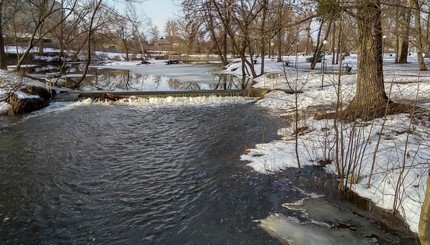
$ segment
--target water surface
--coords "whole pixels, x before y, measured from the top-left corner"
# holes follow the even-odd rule
[[[246,148],[275,137],[276,127],[273,121],[265,117],[261,110],[251,104],[237,105],[230,104],[214,106],[184,106],[180,107],[89,105],[28,118],[0,131],[0,230],[2,243],[40,243],[45,244],[68,243],[174,243],[198,244],[207,243],[219,244],[223,243],[248,244],[256,241],[272,243],[277,241],[256,226],[253,220],[263,218],[272,210],[271,200],[262,197],[264,185],[257,184],[265,179],[251,178],[249,169],[239,158]]]

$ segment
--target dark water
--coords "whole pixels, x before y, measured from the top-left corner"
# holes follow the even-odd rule
[[[263,175],[252,172],[240,159],[240,155],[248,148],[257,143],[276,139],[277,123],[265,115],[263,110],[252,104],[229,104],[210,106],[159,106],[147,105],[135,106],[94,104],[30,116],[25,118],[0,129],[0,244],[277,244],[281,243],[260,228],[257,221],[275,213],[298,219],[304,224],[303,236],[314,236],[318,232],[337,241],[346,239],[351,244],[386,244],[413,244],[414,239],[404,240],[405,234],[381,228],[382,224],[368,220],[348,210],[348,205],[332,192],[325,192],[326,198],[314,199],[305,207],[309,215],[303,216],[303,212],[281,207],[284,202],[292,203],[307,196],[302,190],[321,192],[314,179],[326,176],[319,168],[304,169],[300,178],[296,178],[294,169],[275,175]],[[314,219],[334,227],[315,226]]]
[[[0,132],[0,243],[49,244],[75,243],[164,244],[248,244],[278,243],[258,227],[253,220],[264,218],[275,208],[280,208],[281,196],[289,195],[294,190],[286,190],[286,185],[274,185],[266,177],[251,173],[239,158],[246,147],[275,138],[277,125],[254,105],[239,105],[164,107],[141,106],[137,107],[93,105],[31,117],[17,124],[4,128]]]

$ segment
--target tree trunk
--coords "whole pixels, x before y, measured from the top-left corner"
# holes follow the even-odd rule
[[[391,102],[388,98],[384,88],[383,69],[382,42],[381,13],[381,5],[380,0],[356,0],[356,4],[358,9],[357,14],[358,36],[358,64],[356,88],[356,95],[347,107],[342,111],[338,113],[329,113],[316,116],[315,119],[332,118],[337,117],[343,120],[353,121],[359,118],[366,120],[370,120],[387,115],[402,113],[409,113],[419,108],[413,106],[395,103]]]
[[[401,10],[401,17],[400,15],[401,23],[401,30],[399,44],[400,44],[399,51],[399,56],[397,62],[402,64],[407,63],[407,60],[409,48],[409,42],[410,28],[411,12],[410,8],[406,8]]]
[[[311,38],[312,38],[311,35],[311,30],[312,30],[310,26],[311,26],[312,21],[309,21],[309,24],[306,29],[307,36],[305,48],[304,53],[305,55],[309,55],[311,51],[310,52],[309,47],[312,47]]]
[[[320,55],[323,48],[325,49],[323,42],[328,38],[331,28],[333,22],[331,19],[328,23],[328,26],[325,34],[323,39],[321,41],[321,33],[323,25],[325,21],[322,21],[321,24],[318,34],[317,42],[317,46],[315,51],[314,52],[313,58],[310,69],[315,69],[315,67],[319,57],[318,56]],[[323,57],[325,60],[325,50],[324,51],[324,57]]]
[[[5,48],[4,44],[3,31],[3,27],[2,25],[3,21],[3,17],[2,13],[3,9],[3,1],[0,1],[0,69],[5,70],[7,70],[7,66]]]
[[[418,233],[419,239],[422,245],[430,245],[430,176],[428,176],[427,181],[426,192],[424,202],[421,209],[419,225],[418,229]],[[429,173],[430,175],[430,170]]]
[[[430,14],[427,14],[426,25],[425,31],[426,30],[425,40],[424,44],[425,42],[425,51],[428,55],[430,51]]]
[[[38,40],[38,52],[41,56],[44,52],[44,42],[42,36],[43,36],[42,31],[44,27],[43,28],[43,24],[42,24],[39,29]]]
[[[427,68],[425,62],[424,64],[424,60],[423,53],[424,55],[423,48],[423,40],[421,22],[421,12],[420,5],[417,0],[409,0],[411,1],[411,5],[413,8],[415,23],[415,31],[417,54],[419,69],[421,71],[427,71]]]
[[[217,50],[218,55],[221,60],[223,66],[226,66],[228,64],[227,53],[228,49],[227,44],[228,36],[226,28],[223,25],[222,29],[222,33],[220,34],[220,38],[217,37],[217,34],[215,26],[215,22],[213,14],[211,11],[212,11],[209,6],[206,13],[207,18],[206,22],[209,27],[209,32]],[[229,2],[225,1],[223,6],[226,11],[225,16],[224,20],[228,23],[230,23],[230,19],[228,9],[228,3]]]
[[[333,24],[333,31],[331,45],[332,61],[332,65],[335,65],[336,63],[336,47],[335,49],[336,45],[336,21],[334,21]]]
[[[91,59],[92,45],[91,47],[92,41],[93,33],[95,30],[94,26],[93,26],[95,19],[95,17],[102,3],[102,0],[97,0],[96,4],[95,2],[95,7],[92,13],[90,20],[88,31],[87,42],[88,40],[87,55],[88,55],[83,74],[82,75],[78,82],[73,86],[77,89],[84,80],[85,79],[88,72],[89,66],[91,62],[92,57]]]
[[[282,27],[277,35],[278,47],[277,45],[278,51],[277,58],[277,62],[281,62],[283,61],[282,58],[282,42],[283,30]]]
[[[387,105],[388,99],[384,89],[383,70],[382,41],[381,16],[381,5],[379,0],[357,0],[358,10],[357,18],[359,35],[358,40],[358,71],[357,78],[356,95],[344,112],[347,113],[346,117],[353,120],[359,117],[364,118],[374,118],[380,116],[380,113],[384,113]]]
[[[320,51],[320,46],[323,46],[319,43],[321,43],[320,38],[321,40],[321,35],[322,29],[324,22],[324,20],[321,20],[321,23],[318,30],[317,39],[316,47],[314,51],[313,50],[313,55],[311,64],[310,69],[315,69],[315,68],[317,61],[318,57],[317,57]]]
[[[263,0],[262,13],[262,19],[261,30],[261,34],[263,37],[261,41],[261,64],[260,75],[264,74],[265,66],[265,56],[266,48],[265,50],[266,44],[266,26],[267,8],[268,6],[267,5],[268,1],[267,0]],[[269,50],[268,56],[270,57],[271,38],[268,38],[268,42]]]
[[[127,43],[127,39],[125,38],[123,38],[122,41],[124,47],[124,51],[126,56],[125,58],[127,62],[128,61],[130,60],[129,53],[129,49]]]

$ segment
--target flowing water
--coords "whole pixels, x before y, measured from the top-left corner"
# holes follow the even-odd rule
[[[251,171],[240,159],[240,155],[255,144],[275,139],[278,126],[276,122],[268,117],[263,110],[252,103],[228,103],[213,105],[134,105],[108,105],[100,104],[73,106],[51,112],[35,114],[21,118],[0,129],[0,244],[279,244],[286,237],[312,237],[316,241],[328,241],[324,244],[339,244],[343,241],[353,244],[371,244],[375,240],[381,244],[390,244],[401,236],[389,235],[389,239],[383,237],[387,234],[376,224],[332,206],[327,201],[316,199],[305,204],[307,215],[287,207],[283,203],[293,203],[310,196],[301,190],[316,186],[312,178],[303,177],[295,180],[286,172],[281,175],[262,175]],[[270,216],[274,213],[281,214],[317,227],[298,225],[278,216]],[[319,217],[308,218],[313,213]]]
[[[256,227],[252,220],[265,217],[272,207],[258,194],[262,191],[244,177],[249,170],[239,158],[246,148],[256,143],[275,138],[276,126],[273,121],[266,118],[261,110],[250,104],[232,105],[214,106],[187,106],[177,107],[90,105],[33,116],[0,130],[0,243],[34,243],[51,244],[74,243],[187,243],[191,244],[212,243],[250,243],[254,241],[275,242],[271,237]]]

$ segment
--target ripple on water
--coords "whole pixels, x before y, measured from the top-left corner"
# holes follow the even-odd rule
[[[35,116],[0,132],[0,217],[10,217],[8,223],[0,223],[2,239],[22,243],[83,243],[94,242],[131,243],[136,242],[163,243],[175,241],[184,243],[204,241],[204,235],[210,240],[216,233],[221,236],[213,241],[226,239],[218,222],[236,213],[236,205],[224,205],[223,199],[229,192],[244,191],[235,182],[231,183],[235,171],[246,166],[239,161],[244,145],[251,145],[268,137],[266,127],[270,127],[275,137],[276,129],[258,113],[254,113],[251,105],[241,105],[166,107],[138,107],[92,105],[75,108],[62,112]],[[253,239],[249,234],[235,233],[236,239]],[[220,207],[226,207],[222,212],[213,212]]]

